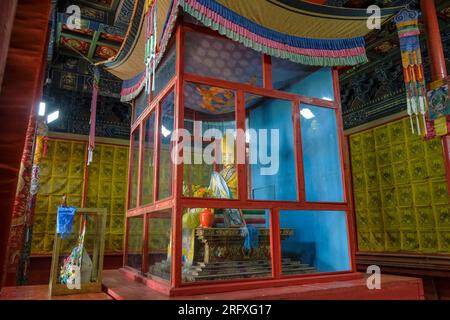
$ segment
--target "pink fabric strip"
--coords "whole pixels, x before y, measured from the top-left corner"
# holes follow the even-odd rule
[[[95,143],[96,125],[96,121],[97,101],[99,88],[98,85],[94,79],[93,86],[93,88],[91,106],[90,126],[89,141],[89,147],[92,151],[95,147]]]
[[[215,22],[237,34],[245,36],[248,39],[256,43],[280,50],[313,57],[334,57],[332,58],[343,57],[356,56],[365,54],[365,47],[358,47],[350,49],[336,50],[330,50],[308,49],[295,47],[284,44],[265,38],[253,33],[246,29],[226,19],[205,7],[196,1],[194,0],[185,0],[189,5],[199,12]]]
[[[122,88],[121,93],[122,96],[125,96],[133,93],[140,88],[140,87],[142,83],[145,79],[145,73],[144,73],[140,80],[134,86],[126,88]]]
[[[399,36],[400,38],[414,36],[420,35],[420,31],[410,31],[412,32],[403,33],[399,34]]]

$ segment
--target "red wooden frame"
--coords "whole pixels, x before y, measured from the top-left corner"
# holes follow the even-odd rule
[[[144,228],[143,232],[144,250],[142,273],[146,273],[148,269],[148,218],[156,212],[166,209],[172,209],[172,219],[171,230],[172,244],[171,253],[172,259],[170,283],[159,278],[138,276],[128,266],[124,271],[134,278],[138,277],[150,287],[171,295],[177,295],[235,290],[249,288],[277,286],[298,283],[306,283],[330,281],[343,278],[352,278],[356,269],[354,260],[355,248],[350,234],[353,229],[353,222],[348,201],[346,171],[347,167],[343,151],[344,142],[339,83],[337,69],[333,69],[334,100],[330,101],[276,90],[272,86],[272,72],[271,57],[262,54],[263,87],[217,79],[184,72],[184,43],[185,33],[191,31],[199,32],[217,37],[223,37],[210,29],[181,22],[177,26],[175,34],[176,56],[176,75],[154,99],[150,100],[147,108],[132,125],[132,137],[135,130],[140,130],[140,160],[139,173],[142,174],[142,152],[145,139],[145,124],[151,112],[156,113],[155,130],[154,175],[154,200],[152,204],[143,205],[139,195],[137,207],[127,210],[127,218],[144,215]],[[298,197],[297,201],[280,201],[252,200],[248,198],[247,168],[246,164],[237,164],[238,180],[238,199],[211,199],[183,197],[183,164],[172,165],[172,195],[166,199],[158,200],[160,143],[161,111],[161,101],[175,89],[174,116],[174,129],[184,129],[184,82],[220,87],[234,91],[236,108],[235,117],[236,129],[245,130],[246,115],[245,104],[245,94],[250,93],[264,97],[291,101],[293,118]],[[271,277],[254,279],[240,279],[221,281],[183,283],[181,268],[182,244],[182,216],[184,208],[204,208],[202,207],[251,209],[261,208],[270,210],[270,234],[272,273]],[[283,276],[281,267],[280,210],[346,211],[347,231],[349,246],[350,271],[317,274]],[[300,116],[301,103],[335,110],[340,154],[344,201],[339,203],[329,202],[306,202],[305,191]],[[130,148],[130,176],[132,172],[133,148]],[[237,148],[238,157],[245,156],[245,148]],[[142,195],[142,181],[139,177],[138,194]],[[126,239],[125,256],[127,255],[127,241]],[[174,150],[181,156],[181,150]],[[171,146],[177,148],[178,144]]]

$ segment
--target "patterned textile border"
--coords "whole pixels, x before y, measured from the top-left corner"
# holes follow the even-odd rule
[[[131,19],[131,24],[126,36],[126,39],[122,45],[119,53],[114,60],[115,61],[105,63],[105,68],[113,68],[123,63],[129,55],[131,51],[135,48],[139,35],[143,27],[144,8],[146,0],[137,0],[136,6],[133,17]]]
[[[336,39],[323,39],[299,37],[279,32],[265,27],[231,10],[216,0],[172,0],[163,29],[164,31],[160,39],[160,48],[156,64],[160,61],[164,53],[178,15],[178,7],[199,21],[204,25],[235,41],[239,42],[248,47],[268,55],[290,60],[296,63],[319,66],[344,66],[361,64],[368,62],[366,54],[364,37],[359,37]],[[139,74],[133,78],[123,82],[121,96],[123,102],[131,100],[138,96],[144,86],[145,74]],[[387,14],[391,14],[400,9],[397,8],[383,12]]]
[[[167,16],[163,29],[163,33],[161,34],[160,47],[156,60],[156,64],[158,65],[164,55],[171,36],[173,32],[178,15],[179,10],[179,6],[174,4],[176,0],[172,0],[169,13]],[[137,97],[145,86],[145,72],[143,72],[128,80],[124,80],[123,82],[121,94],[121,101],[126,102],[130,101]]]
[[[290,60],[294,62],[309,65],[329,66],[348,65],[354,65],[367,62],[367,58],[365,54],[364,41],[364,37],[359,37],[347,39],[310,39],[297,37],[279,33],[261,26],[221,5],[215,1],[193,0],[179,0],[179,3],[184,10],[205,25],[217,31],[221,34],[229,38],[255,50],[269,55]]]
[[[12,215],[12,220],[10,233],[7,245],[7,250],[6,273],[7,283],[16,283],[17,277],[17,273],[23,249],[25,236],[25,228],[27,224],[28,216],[30,210],[29,205],[32,170],[33,158],[33,148],[36,120],[36,116],[34,112],[31,112],[30,115],[20,167],[16,195]]]

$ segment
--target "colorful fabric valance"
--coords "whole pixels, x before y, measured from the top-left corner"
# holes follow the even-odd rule
[[[283,0],[248,0],[244,1],[226,0],[160,0],[157,4],[157,35],[159,50],[156,60],[157,64],[163,55],[168,41],[171,35],[180,8],[186,13],[206,26],[231,39],[257,51],[268,55],[290,60],[297,63],[318,66],[344,66],[355,65],[367,62],[364,36],[373,30],[367,28],[367,22],[371,15],[364,9],[354,9],[319,5],[303,1]],[[126,81],[123,87],[122,100],[126,101],[131,97],[135,97],[138,93],[132,90],[142,90],[142,82]],[[402,8],[396,8],[381,9],[380,14],[381,23],[385,22]],[[145,69],[144,58],[142,58],[142,73]],[[139,80],[143,80],[142,75],[138,75]]]
[[[269,55],[287,59],[297,63],[312,65],[328,66],[345,65],[353,65],[367,62],[367,58],[365,54],[365,45],[363,37],[359,37],[344,39],[311,39],[284,34],[267,28],[262,25],[259,25],[247,18],[242,16],[222,5],[218,1],[195,0],[178,0],[183,10],[207,26],[217,31],[221,34],[229,38],[255,50]]]
[[[130,101],[136,98],[145,86],[146,75],[144,71],[133,78],[128,80],[124,80],[122,85],[121,96],[121,101]]]

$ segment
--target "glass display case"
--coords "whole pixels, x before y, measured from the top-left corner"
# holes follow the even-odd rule
[[[331,281],[354,275],[353,251],[348,234],[351,223],[346,193],[342,142],[343,137],[337,69],[312,67],[264,55],[197,25],[184,23],[177,28],[156,71],[156,90],[146,97],[146,107],[142,108],[142,96],[135,103],[135,119],[132,125],[126,248],[123,270],[134,274],[151,287],[167,294],[200,293],[318,281],[327,276]]]
[[[107,208],[81,208],[69,207],[73,209],[72,218],[64,217],[64,213],[58,213],[58,219],[54,241],[49,289],[50,296],[79,294],[84,293],[94,293],[102,291],[103,257],[104,259]]]

